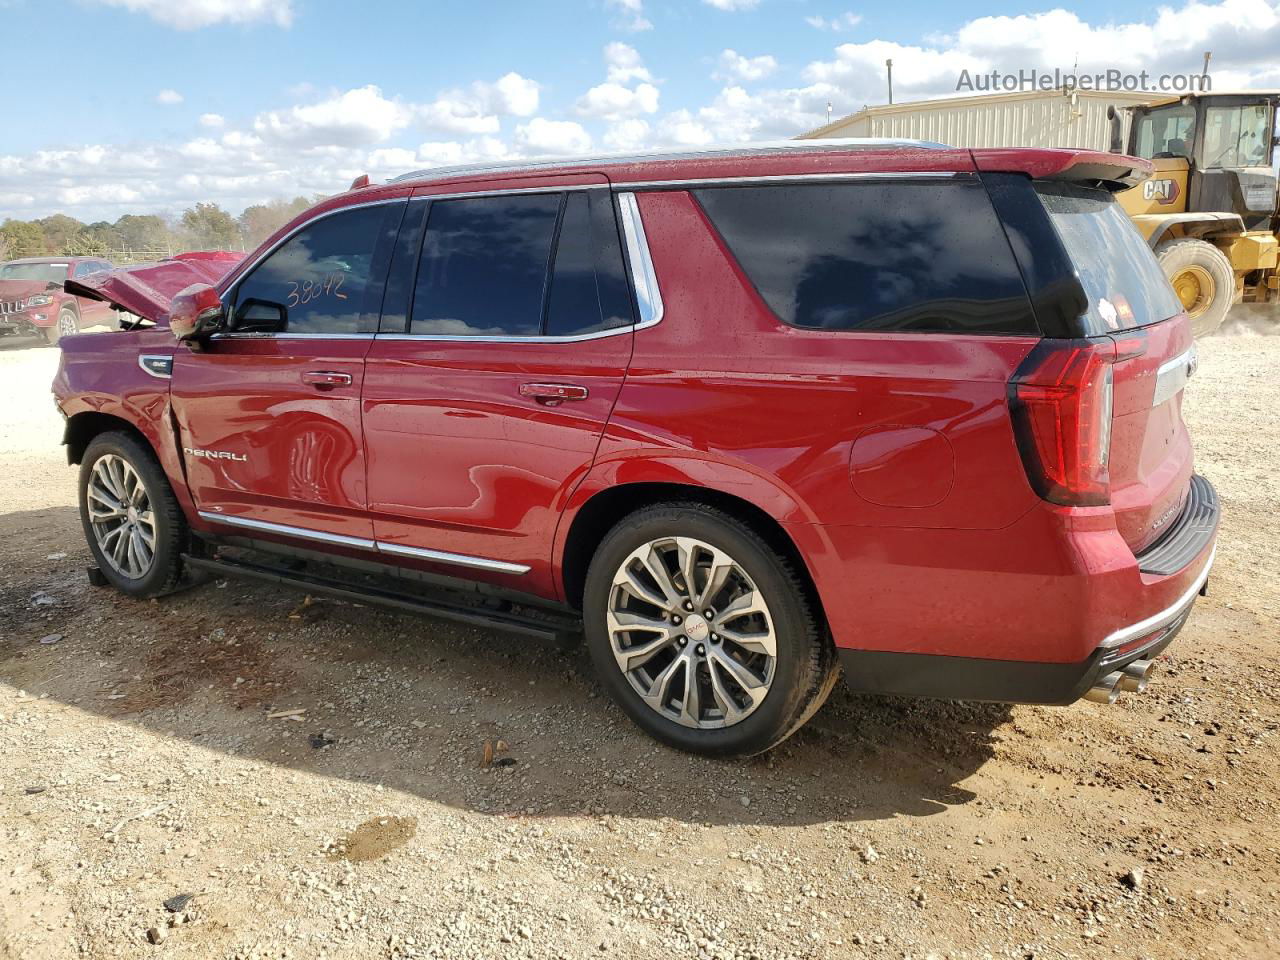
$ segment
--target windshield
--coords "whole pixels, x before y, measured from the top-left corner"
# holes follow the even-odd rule
[[[1149,111],[1140,115],[1137,121],[1137,131],[1135,149],[1137,155],[1147,159],[1177,157],[1189,158],[1193,144],[1195,120],[1195,107],[1179,105]]]
[[[1206,167],[1227,167],[1266,166],[1270,145],[1270,109],[1265,103],[1245,106],[1211,107],[1206,110],[1205,155]]]
[[[11,263],[0,266],[0,280],[18,280],[54,282],[62,283],[67,278],[68,263]]]
[[[1090,304],[1083,323],[1089,336],[1154,324],[1180,313],[1182,309],[1148,245],[1115,200],[1108,192],[1064,184],[1040,182],[1035,187],[1074,265]]]

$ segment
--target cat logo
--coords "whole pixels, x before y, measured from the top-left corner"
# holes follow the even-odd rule
[[[1143,198],[1148,201],[1155,201],[1162,205],[1172,204],[1177,198],[1179,194],[1179,189],[1177,181],[1170,179],[1153,179],[1145,182],[1143,186]]]
[[[185,454],[191,457],[219,460],[227,460],[239,462],[247,462],[247,455],[234,453],[227,451],[218,451],[184,447],[183,450]]]

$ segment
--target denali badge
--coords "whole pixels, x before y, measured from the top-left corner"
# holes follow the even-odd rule
[[[234,453],[226,451],[218,451],[184,447],[183,450],[186,455],[199,458],[226,460],[241,462],[247,461],[247,455]]]

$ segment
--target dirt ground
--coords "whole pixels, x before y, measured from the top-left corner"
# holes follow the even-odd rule
[[[57,349],[0,344],[0,957],[343,958],[1020,958],[1270,958],[1280,953],[1280,707],[1280,337],[1243,334],[1207,340],[1186,402],[1201,468],[1224,497],[1225,520],[1211,588],[1144,695],[1062,709],[885,700],[837,692],[805,730],[768,756],[745,762],[702,761],[655,745],[603,697],[582,655],[380,610],[324,601],[302,606],[300,594],[261,585],[219,581],[148,604],[89,586],[71,471],[58,444],[61,424],[47,393]],[[485,741],[497,745],[495,766],[481,767]]]

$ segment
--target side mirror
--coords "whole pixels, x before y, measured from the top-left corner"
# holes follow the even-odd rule
[[[287,309],[283,304],[258,298],[247,298],[237,304],[228,328],[237,332],[276,333],[284,330],[287,322]]]
[[[46,285],[46,292],[50,292],[63,289],[63,284],[57,281],[49,281]]]
[[[169,311],[169,327],[178,341],[197,341],[207,338],[221,329],[225,318],[225,311],[220,298],[213,286],[198,283],[185,288],[173,297]]]

